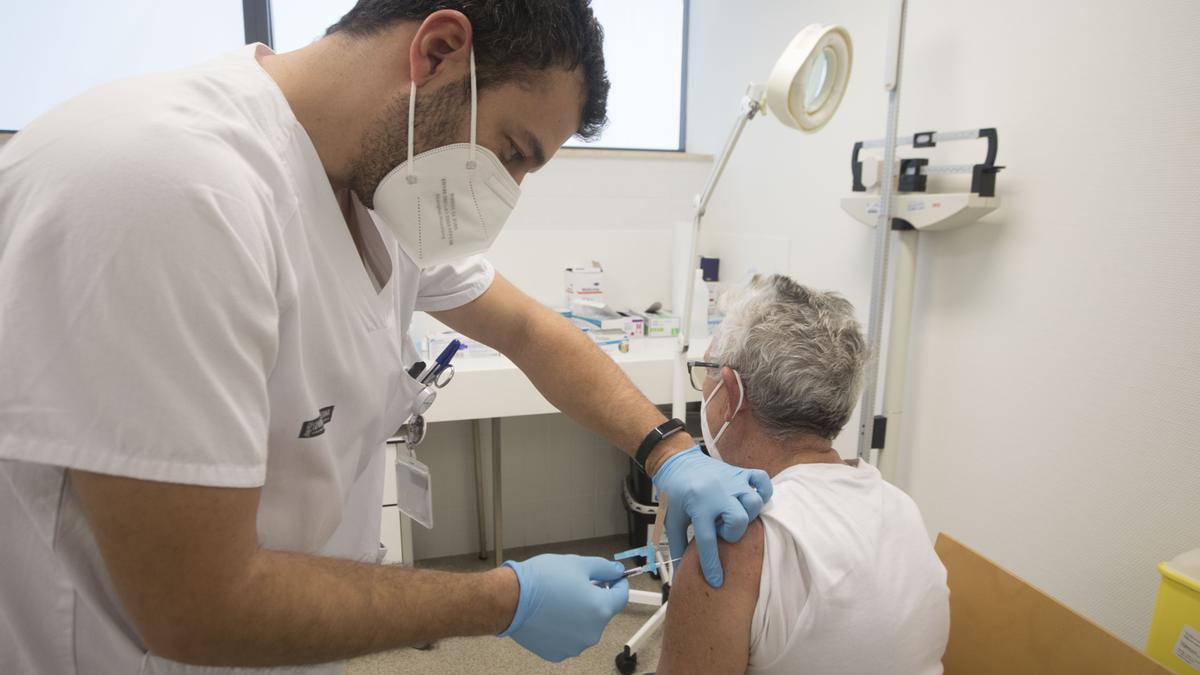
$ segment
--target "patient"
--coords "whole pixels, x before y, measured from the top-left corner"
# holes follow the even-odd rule
[[[709,454],[734,465],[765,470],[773,478],[774,496],[739,543],[719,545],[726,580],[715,590],[704,581],[693,545],[677,568],[670,600],[658,673],[757,673],[914,674],[939,673],[949,630],[947,575],[932,547],[916,504],[868,463],[844,462],[830,445],[854,410],[867,351],[851,305],[838,295],[812,291],[783,276],[757,277],[748,286],[722,298],[727,315],[703,362],[690,363],[693,385],[702,392],[702,424]]]

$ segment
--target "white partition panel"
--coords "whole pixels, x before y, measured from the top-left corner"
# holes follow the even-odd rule
[[[244,44],[245,33],[241,0],[123,0],[117,3],[86,0],[47,0],[6,3],[0,21],[0,130],[19,130],[44,111],[94,86],[123,77],[179,68],[213,57]]]

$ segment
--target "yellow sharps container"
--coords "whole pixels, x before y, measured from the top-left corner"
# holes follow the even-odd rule
[[[1200,675],[1200,548],[1158,565],[1162,578],[1146,649],[1148,654],[1178,674],[1187,675]]]

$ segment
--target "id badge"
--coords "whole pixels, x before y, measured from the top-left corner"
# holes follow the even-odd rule
[[[397,454],[395,465],[396,477],[397,505],[401,512],[428,529],[433,528],[431,478],[429,468],[415,457],[401,450]]]

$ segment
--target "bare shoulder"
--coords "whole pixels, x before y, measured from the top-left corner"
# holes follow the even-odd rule
[[[693,585],[719,591],[728,587],[731,591],[748,585],[752,586],[756,598],[761,574],[764,545],[764,529],[760,519],[755,519],[748,527],[746,533],[739,541],[731,543],[718,539],[718,550],[725,576],[725,582],[720,589],[712,589],[705,580],[700,568],[698,551],[695,545],[690,544],[677,568],[673,585],[675,589],[689,587]]]
[[[718,542],[718,550],[724,572],[724,582],[720,588],[712,588],[701,573],[697,546],[691,545],[677,567],[671,591],[662,652],[657,672],[663,675],[674,673],[743,673],[748,662],[751,624],[758,597],[764,546],[764,529],[760,521],[756,520],[749,525],[745,535],[736,543]]]

